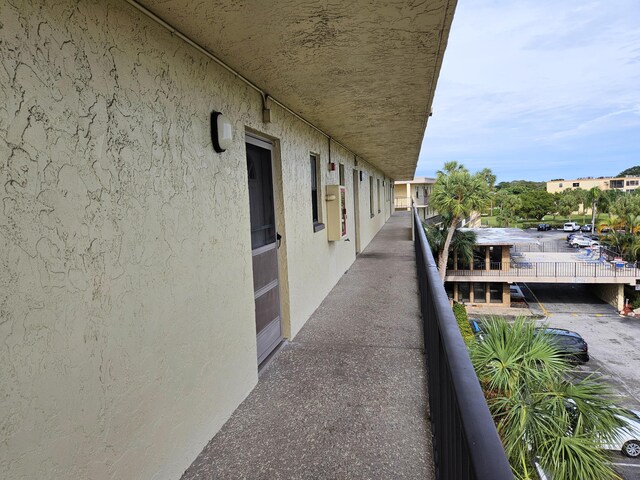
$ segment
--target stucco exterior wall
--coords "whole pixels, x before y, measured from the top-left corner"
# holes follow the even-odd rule
[[[0,478],[177,478],[257,382],[254,310],[244,130],[248,129],[273,139],[278,229],[284,235],[280,258],[285,335],[294,336],[355,257],[355,222],[347,227],[351,242],[327,242],[326,229],[314,234],[311,219],[309,152],[320,154],[323,186],[338,182],[338,172],[328,172],[329,145],[326,137],[274,106],[274,122],[263,124],[261,97],[235,77],[121,1],[36,1],[0,6],[0,158],[0,180],[3,186],[0,225]],[[231,120],[236,132],[233,146],[222,155],[211,148],[209,117],[211,110],[223,111]],[[387,219],[389,208],[369,219],[367,176],[360,187],[360,228],[363,249]],[[355,219],[351,192],[354,157],[333,144],[331,160],[346,165],[348,218]],[[384,176],[373,168],[358,165],[370,175]]]
[[[618,311],[622,311],[624,307],[624,285],[620,284],[601,284],[591,286],[593,293],[599,298],[612,306]]]

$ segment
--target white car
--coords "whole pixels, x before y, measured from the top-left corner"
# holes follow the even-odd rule
[[[565,223],[563,227],[563,231],[568,232],[572,232],[580,230],[580,225],[579,225],[575,222],[567,222],[569,223]]]
[[[599,242],[588,237],[580,236],[574,236],[569,242],[570,245],[576,247],[590,247],[599,246]]]
[[[579,239],[572,244],[575,247],[595,247],[600,245],[599,242],[591,239]]]
[[[627,410],[632,419],[619,417],[627,423],[626,427],[618,428],[615,433],[615,440],[610,443],[603,445],[603,448],[609,450],[619,450],[625,455],[632,458],[636,458],[640,457],[640,411],[632,410]]]

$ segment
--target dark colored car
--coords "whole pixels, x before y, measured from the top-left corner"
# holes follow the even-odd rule
[[[566,240],[568,242],[570,242],[571,239],[577,235],[574,233],[572,233],[567,235]]]
[[[551,230],[551,226],[550,225],[545,223],[542,223],[538,225],[537,230],[540,231],[546,231]]]
[[[544,331],[549,337],[551,341],[567,360],[576,361],[580,363],[585,363],[589,361],[588,346],[586,342],[578,333],[564,329],[552,328],[539,328],[535,331]]]
[[[552,328],[535,328],[536,332],[544,331],[548,335],[550,340],[556,347],[565,359],[571,362],[580,363],[585,363],[589,361],[588,345],[578,333],[564,329]],[[472,331],[481,342],[484,334],[482,328],[482,324],[478,319],[472,318],[469,321]]]
[[[591,224],[584,224],[580,229],[580,231],[585,233],[589,233],[593,231],[593,228]]]

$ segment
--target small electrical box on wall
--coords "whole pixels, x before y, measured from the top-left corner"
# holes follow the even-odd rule
[[[326,190],[327,220],[326,218],[328,241],[337,241],[346,238],[347,232],[346,195],[346,187],[339,185],[327,185]]]

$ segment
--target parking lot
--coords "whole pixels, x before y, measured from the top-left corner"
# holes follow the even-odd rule
[[[579,376],[594,373],[603,377],[612,387],[619,399],[618,404],[640,411],[640,319],[619,316],[615,309],[590,293],[589,287],[585,285],[555,284],[520,284],[532,312],[546,317],[546,322],[551,326],[576,331],[588,342],[591,359],[587,364],[577,367]],[[615,453],[612,458],[617,470],[625,480],[640,480],[640,459],[631,459]]]

